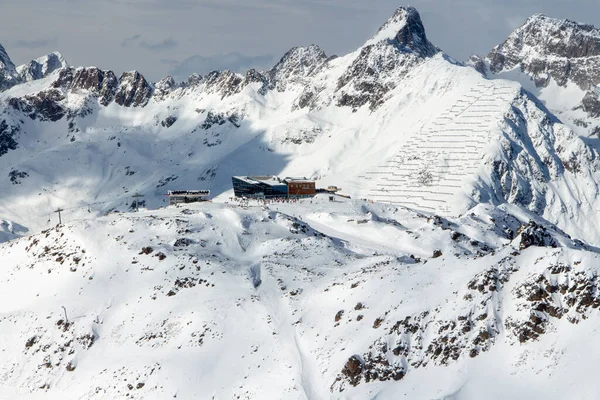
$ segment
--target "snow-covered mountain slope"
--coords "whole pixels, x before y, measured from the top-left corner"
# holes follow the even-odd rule
[[[0,216],[36,231],[51,225],[58,217],[52,212],[60,206],[67,221],[127,209],[136,191],[144,195],[147,208],[163,206],[167,189],[210,189],[219,200],[231,196],[231,175],[266,174],[313,177],[322,185],[335,184],[351,195],[454,215],[460,214],[479,202],[498,204],[508,201],[531,209],[575,234],[585,233],[588,240],[600,242],[597,224],[582,227],[580,219],[597,221],[597,152],[593,141],[581,139],[558,121],[543,105],[513,82],[484,79],[479,73],[454,61],[429,42],[417,10],[402,6],[364,46],[343,57],[329,57],[317,46],[291,49],[270,72],[250,71],[244,76],[227,71],[213,72],[204,77],[193,75],[186,84],[177,84],[171,77],[151,84],[137,71],[116,74],[93,67],[82,68],[64,67],[1,93],[0,166],[7,174],[0,181]],[[63,58],[57,55],[45,64],[58,66]]]
[[[592,398],[599,393],[593,369],[599,350],[591,339],[600,327],[600,273],[599,141],[574,125],[576,113],[549,101],[553,83],[562,97],[574,85],[583,92],[581,73],[566,83],[553,75],[539,91],[531,92],[530,75],[540,82],[533,50],[540,48],[589,66],[594,59],[596,30],[535,16],[487,60],[474,60],[482,73],[449,57],[429,41],[418,13],[413,7],[401,7],[361,48],[342,57],[329,57],[316,45],[291,49],[270,71],[216,71],[178,84],[170,77],[151,83],[137,70],[119,74],[94,67],[69,67],[58,52],[17,68],[0,46],[0,172],[0,274],[0,398],[138,399],[371,399]],[[255,204],[242,208],[231,200],[231,175],[311,176],[319,186],[336,185],[355,199],[330,202],[328,196],[288,203]],[[166,191],[175,189],[211,189],[215,202],[166,208]],[[130,212],[135,192],[143,195],[141,213]],[[528,86],[498,77],[514,74]],[[532,65],[515,72],[521,59]],[[563,123],[548,108],[562,112]],[[537,37],[551,40],[535,47]],[[59,207],[64,224],[57,225]]]
[[[600,30],[590,25],[567,20],[551,18],[543,15],[534,15],[526,21],[524,25],[515,30],[503,43],[497,46],[485,57],[474,56],[470,61],[477,69],[488,76],[519,81],[526,88],[546,103],[548,107],[562,119],[583,135],[597,135],[600,129],[598,121],[600,114],[600,101],[597,94],[600,81]]]
[[[590,398],[596,393],[593,363],[597,358],[597,346],[589,339],[600,326],[598,288],[598,250],[566,236],[557,228],[515,206],[478,206],[459,219],[447,219],[363,201],[331,202],[324,196],[312,201],[241,208],[232,204],[205,204],[128,214],[115,213],[98,219],[57,226],[35,235],[0,245],[3,263],[0,272],[0,398],[119,398],[294,399],[416,399],[545,398]]]

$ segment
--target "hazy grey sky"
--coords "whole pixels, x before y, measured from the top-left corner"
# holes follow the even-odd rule
[[[293,46],[318,44],[330,55],[347,53],[364,43],[393,13],[396,7],[407,4],[393,0],[107,0],[0,0],[0,25],[2,33],[0,40],[15,63],[19,64],[55,50],[59,50],[72,66],[92,65],[118,72],[136,69],[153,81],[173,73],[179,80],[195,71],[203,74],[210,70],[228,68],[241,71],[251,67],[268,68]],[[600,26],[600,3],[596,0],[413,0],[411,4],[419,10],[431,41],[455,58],[465,61],[471,53],[485,54],[534,13],[542,13],[556,17],[572,19]]]

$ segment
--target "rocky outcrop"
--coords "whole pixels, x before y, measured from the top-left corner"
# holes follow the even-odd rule
[[[583,24],[568,20],[555,19],[542,15],[534,15],[527,20],[524,25],[516,30],[501,44],[493,49],[487,56],[487,62],[491,73],[496,74],[510,70],[517,69],[529,75],[537,87],[546,87],[553,79],[559,86],[565,87],[571,82],[587,93],[580,107],[593,118],[600,116],[600,109],[594,89],[600,82],[600,30],[591,25]],[[479,70],[483,67],[481,63],[471,62]]]
[[[366,104],[373,110],[385,101],[385,95],[394,88],[407,73],[426,58],[435,55],[439,50],[428,41],[419,13],[412,7],[401,7],[396,12],[380,29],[377,34],[362,47],[358,55],[347,70],[342,74],[337,83],[337,105],[351,107],[356,110]]]
[[[503,259],[496,265],[477,275],[468,283],[463,298],[466,311],[450,319],[441,307],[411,315],[390,324],[384,335],[375,341],[364,354],[351,357],[343,368],[331,387],[332,391],[344,391],[347,385],[356,386],[362,383],[395,380],[401,380],[410,370],[425,367],[430,364],[441,366],[449,365],[462,357],[476,357],[483,352],[489,351],[497,339],[503,327],[499,314],[490,312],[490,310],[502,310],[498,295],[513,273],[518,270],[515,260],[511,255]]]
[[[31,120],[50,121],[54,122],[61,119],[67,114],[67,110],[62,104],[62,102],[65,98],[60,90],[52,88],[50,89],[44,90],[34,95],[28,95],[21,98],[11,98],[9,101],[9,105],[15,110],[19,111],[28,116]]]
[[[592,26],[568,20],[562,20],[550,18],[543,15],[535,15],[527,20],[525,24],[512,33],[505,42],[495,48],[489,53],[490,69],[494,74],[517,67],[531,75],[538,86],[543,86],[547,84],[549,78],[553,78],[559,85],[563,86],[570,82],[577,84],[582,90],[587,90],[600,82],[600,31]]]
[[[163,99],[165,97],[170,93],[179,87],[172,76],[168,76],[155,84],[154,94],[153,94],[155,98],[159,99]]]
[[[153,91],[153,87],[138,71],[133,71],[131,72],[126,72],[121,75],[118,88],[115,94],[115,103],[125,107],[142,107],[146,105],[152,96]]]
[[[273,68],[267,73],[272,87],[279,91],[285,91],[289,84],[297,83],[302,84],[303,80],[317,72],[325,63],[328,58],[324,51],[318,45],[311,45],[307,47],[296,47],[289,50]]]
[[[17,134],[21,131],[19,126],[12,126],[8,124],[4,119],[0,123],[0,156],[5,154],[10,150],[16,150],[18,145],[16,139]]]
[[[517,233],[520,234],[520,240],[519,249],[523,250],[532,246],[543,247],[557,247],[558,244],[547,228],[531,220],[527,225],[522,226]]]
[[[600,117],[600,99],[597,92],[594,90],[590,90],[592,91],[588,91],[582,100],[581,106],[582,110],[586,112],[591,118],[596,118]]]
[[[516,287],[513,294],[517,300],[517,309],[524,312],[524,318],[507,318],[505,323],[506,329],[522,343],[536,340],[541,336],[547,333],[554,320],[565,318],[569,323],[576,324],[587,319],[592,311],[600,308],[600,277],[595,273],[575,266],[559,263],[550,266],[542,273],[531,276],[524,282]]]
[[[258,93],[262,95],[266,95],[269,89],[269,84],[268,77],[258,71],[254,69],[250,69],[246,74],[241,84],[242,87],[245,87],[251,84],[257,84]]]
[[[372,43],[383,41],[388,41],[395,46],[401,51],[414,53],[422,57],[431,57],[439,51],[427,38],[424,26],[417,10],[413,7],[401,7],[397,9],[395,13],[379,30],[375,37],[371,39]]]
[[[219,93],[223,99],[239,92],[242,88],[243,77],[229,70],[223,71],[213,71],[206,76],[204,80],[205,86],[205,90],[210,93]]]
[[[6,90],[15,85],[19,83],[18,75],[14,64],[8,55],[4,47],[0,45],[0,91]]]
[[[202,76],[196,73],[193,74],[188,77],[187,85],[190,87],[192,87],[197,86],[201,84],[203,80]]]
[[[106,106],[112,102],[115,96],[118,85],[118,81],[115,75],[112,71],[103,71],[95,67],[77,69],[73,77],[70,87],[71,90],[76,89],[87,90],[98,96],[101,104]]]
[[[18,67],[17,71],[20,81],[27,82],[44,78],[48,76],[52,73],[62,68],[67,67],[67,63],[61,54],[57,52],[53,52],[43,57],[33,60],[29,63]]]

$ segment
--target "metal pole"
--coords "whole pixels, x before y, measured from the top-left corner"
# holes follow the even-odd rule
[[[59,219],[59,225],[62,225],[61,214],[62,211],[64,211],[63,209],[59,208],[54,212],[57,213],[58,213]]]
[[[135,203],[135,209],[137,213],[139,210],[139,205],[138,198],[143,197],[145,197],[144,196],[138,193],[137,193],[131,197],[135,198],[134,199]]]

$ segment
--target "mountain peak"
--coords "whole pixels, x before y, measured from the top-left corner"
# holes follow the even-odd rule
[[[573,81],[581,88],[586,90],[600,82],[595,71],[600,71],[600,63],[597,59],[600,54],[600,30],[591,25],[564,19],[551,18],[542,14],[536,14],[528,18],[524,24],[511,33],[503,43],[497,46],[489,53],[490,67],[491,72],[498,73],[518,67],[531,75],[537,86],[544,86],[548,84],[548,77],[552,78],[561,86],[565,86],[569,81]]]
[[[526,21],[517,31],[534,25],[542,27],[543,26],[548,27],[551,29],[572,29],[581,31],[590,32],[595,31],[595,33],[600,33],[600,30],[597,29],[592,25],[566,19],[561,19],[548,16],[540,13],[536,13],[529,17]]]
[[[424,57],[433,55],[438,51],[436,47],[428,41],[425,30],[419,12],[413,6],[403,6],[398,8],[392,17],[378,30],[377,34],[368,41],[365,45],[371,45],[385,41],[390,42],[415,52]]]
[[[14,73],[16,69],[14,64],[8,55],[8,54],[5,49],[1,44],[0,47],[0,69],[6,71],[10,73]]]
[[[53,52],[49,54],[33,60],[27,64],[21,65],[16,69],[20,82],[27,82],[44,78],[46,77],[55,71],[64,67],[68,66],[67,62],[59,52]]]
[[[4,90],[10,87],[15,85],[17,83],[16,74],[17,74],[15,65],[10,58],[4,47],[0,44],[0,90]]]
[[[284,90],[288,81],[292,80],[305,78],[312,74],[327,61],[327,54],[318,46],[313,44],[306,47],[295,47],[289,50],[273,68],[268,73],[271,79],[279,90]]]

